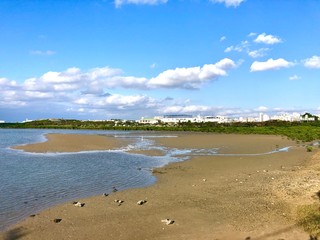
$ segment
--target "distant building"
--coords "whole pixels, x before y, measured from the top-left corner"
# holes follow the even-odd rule
[[[23,123],[32,122],[34,120],[31,120],[27,118],[25,118],[27,119],[21,122]]]
[[[160,121],[158,119],[154,118],[147,118],[141,117],[141,119],[137,121],[139,122],[137,123],[146,124],[156,124]]]
[[[270,118],[267,114],[261,113],[259,115],[259,122],[263,122],[271,120],[270,119]]]
[[[0,123],[5,123],[5,121],[4,120],[0,120]]]
[[[314,121],[318,120],[318,117],[309,113],[304,113],[306,114],[301,115],[300,119],[302,120],[300,121]]]

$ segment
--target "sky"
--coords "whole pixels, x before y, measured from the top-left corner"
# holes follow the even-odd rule
[[[109,0],[0,0],[0,120],[11,122],[33,119],[59,118],[88,120],[119,119],[135,119],[173,114],[212,116],[222,115],[227,117],[256,116],[261,112],[270,115],[296,112],[320,114],[320,0]]]

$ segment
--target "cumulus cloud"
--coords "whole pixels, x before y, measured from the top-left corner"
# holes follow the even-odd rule
[[[304,61],[304,66],[308,68],[320,68],[320,56],[315,56],[317,55],[313,56],[310,58],[304,60],[303,63]]]
[[[237,66],[231,59],[226,58],[221,60],[215,64],[207,64],[202,67],[181,68],[177,68],[172,70],[167,70],[161,73],[156,77],[150,79],[147,85],[151,88],[175,88],[196,89],[200,87],[204,83],[222,76],[226,76],[228,70]]]
[[[141,112],[147,111],[156,113],[157,110],[178,103],[171,97],[167,97],[163,99],[157,99],[141,94],[135,94],[133,90],[147,90],[161,88],[172,88],[195,89],[200,88],[202,84],[216,79],[221,76],[226,76],[229,70],[237,65],[230,59],[225,58],[214,64],[206,64],[201,67],[179,68],[162,72],[153,78],[138,77],[125,75],[121,69],[106,67],[92,69],[85,71],[75,67],[69,68],[63,71],[49,71],[38,77],[29,78],[20,83],[4,78],[0,78],[0,107],[11,108],[24,107],[25,112],[32,112],[36,109],[43,111],[54,116],[58,114],[60,117],[62,112],[71,112],[84,114],[95,113],[100,115],[107,114],[114,114],[121,118],[124,114],[131,115],[135,115]],[[127,95],[122,95],[118,93],[109,93],[113,89],[119,88],[125,88]],[[48,112],[42,109],[49,106],[56,111],[55,115],[51,111]],[[185,111],[191,112],[195,107],[191,107],[182,109]],[[202,107],[199,111],[204,111],[208,108]]]
[[[259,43],[263,43],[268,45],[272,45],[275,44],[280,43],[282,42],[281,38],[280,38],[276,36],[270,35],[265,34],[267,33],[263,33],[257,36],[257,37],[254,41],[254,42]]]
[[[282,68],[286,68],[290,67],[294,65],[294,63],[286,61],[286,60],[282,58],[276,59],[275,60],[271,58],[265,62],[261,62],[257,61],[253,62],[250,69],[251,72],[261,71],[272,70],[276,70]]]
[[[167,2],[169,0],[115,0],[115,6],[117,7],[121,7],[123,5],[128,4],[145,5],[152,5],[163,4]]]
[[[48,56],[55,55],[56,53],[55,51],[49,50],[42,51],[40,50],[31,50],[30,53],[31,55],[35,55]]]
[[[211,2],[216,3],[221,3],[225,4],[226,7],[236,7],[240,6],[241,3],[245,1],[243,0],[210,0]]]

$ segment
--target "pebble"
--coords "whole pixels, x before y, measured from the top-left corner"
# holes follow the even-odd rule
[[[62,219],[57,218],[53,220],[54,223],[58,223],[62,221]]]

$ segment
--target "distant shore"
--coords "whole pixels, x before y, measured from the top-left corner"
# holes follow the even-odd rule
[[[101,195],[85,199],[74,199],[86,203],[82,209],[67,203],[48,209],[15,225],[0,235],[1,239],[12,239],[17,236],[23,239],[220,239],[271,239],[308,239],[308,235],[295,223],[295,210],[297,205],[312,201],[311,197],[318,185],[303,187],[304,181],[300,178],[308,174],[315,175],[309,171],[315,171],[312,164],[320,158],[317,152],[308,153],[305,148],[292,141],[277,136],[192,133],[174,133],[175,138],[155,138],[156,144],[180,149],[189,148],[207,149],[219,147],[220,153],[233,154],[255,154],[269,152],[278,148],[291,146],[290,151],[263,155],[203,156],[194,156],[188,161],[171,164],[153,171],[159,180],[154,186],[138,189],[134,189],[113,193],[106,197]],[[48,134],[48,142],[16,147],[14,148],[34,152],[53,152],[103,150],[117,148],[128,144],[127,140],[103,136],[60,134]],[[168,219],[175,221],[172,225],[167,225],[160,220]],[[162,152],[134,152],[143,154],[158,155]],[[124,200],[122,204],[114,203],[115,199]],[[296,196],[290,195],[291,191],[298,191]],[[140,200],[147,200],[141,205],[136,204]],[[56,224],[53,219],[63,219]],[[163,133],[156,133],[159,137]]]

